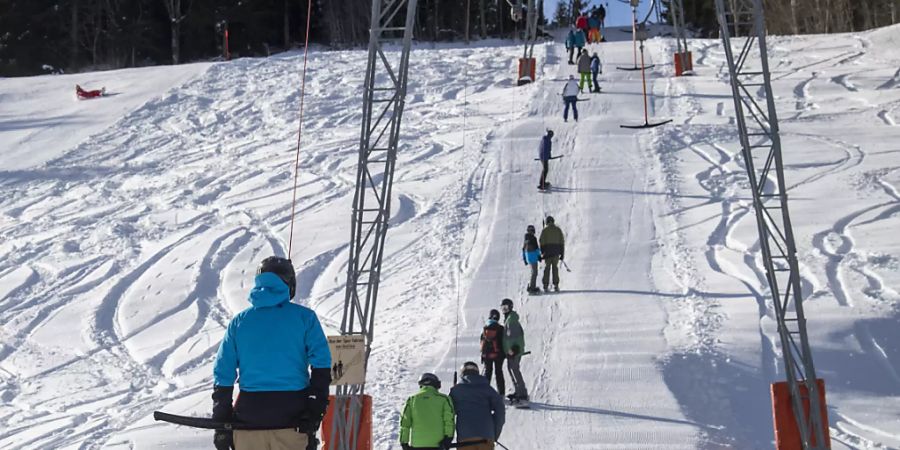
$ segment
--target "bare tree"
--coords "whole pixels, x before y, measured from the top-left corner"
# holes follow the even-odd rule
[[[180,60],[180,36],[181,24],[187,16],[190,9],[190,2],[188,5],[187,11],[182,12],[182,0],[163,0],[167,12],[169,17],[171,34],[171,44],[172,60],[173,64],[178,64]]]

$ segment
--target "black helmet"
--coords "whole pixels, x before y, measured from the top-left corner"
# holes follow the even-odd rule
[[[501,308],[506,307],[510,310],[514,309],[513,308],[513,302],[511,299],[507,298],[506,298],[501,301]]]
[[[526,231],[529,233],[534,233],[535,231],[535,227],[532,225],[528,225]]]
[[[547,129],[547,136],[551,137],[554,136],[554,132],[550,129]]]
[[[470,361],[466,361],[468,362],[464,363],[460,370],[460,374],[462,375],[479,374],[479,369],[477,363]]]
[[[549,214],[546,218],[545,222],[548,224],[553,224],[555,223],[555,219],[551,216]]]
[[[296,290],[296,277],[294,268],[290,259],[283,258],[275,256],[270,256],[272,257],[265,258],[260,264],[257,270],[257,275],[266,272],[270,272],[276,275],[289,287],[290,297],[292,299],[294,298]]]
[[[426,386],[430,386],[435,388],[439,390],[441,387],[441,382],[439,378],[435,374],[429,373],[423,373],[418,381],[418,385],[421,387]]]
[[[491,309],[489,313],[489,319],[494,320],[499,320],[500,318],[500,312],[497,310],[495,309]]]

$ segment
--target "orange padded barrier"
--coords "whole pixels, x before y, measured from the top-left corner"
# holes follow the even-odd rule
[[[775,432],[776,450],[802,450],[801,438],[792,407],[790,392],[787,382],[772,383],[771,389]],[[820,413],[825,432],[826,448],[831,448],[829,435],[824,380],[818,378],[817,383],[821,408]],[[801,392],[805,413],[809,416],[809,399],[808,390],[805,385],[801,385]],[[815,444],[815,437],[812,435],[812,443]]]
[[[686,54],[686,67],[682,67],[682,57],[680,56],[685,53],[674,53],[675,72],[676,76],[682,76],[686,72],[693,71],[692,53],[689,50]]]
[[[359,438],[355,450],[372,450],[372,398],[368,395],[361,395],[362,403],[359,431]],[[324,450],[333,450],[339,448],[338,442],[330,442],[331,434],[331,430],[336,402],[335,401],[335,396],[331,395],[329,398],[329,405],[322,423],[321,430],[322,441],[324,445]],[[348,418],[349,408],[349,402],[348,407],[342,412],[345,418]]]
[[[518,73],[518,85],[524,85],[535,81],[536,65],[536,58],[519,58]]]

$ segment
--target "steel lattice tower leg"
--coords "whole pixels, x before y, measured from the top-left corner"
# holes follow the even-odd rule
[[[729,69],[740,142],[752,192],[753,202],[759,233],[761,255],[774,304],[786,379],[790,391],[793,410],[804,449],[826,449],[827,424],[821,422],[819,389],[807,335],[796,249],[788,208],[788,196],[784,175],[780,136],[768,62],[764,13],[762,0],[716,0],[717,15]],[[737,55],[732,47],[732,34],[734,30],[746,36]],[[757,52],[760,64],[750,70],[747,66],[752,54]],[[803,406],[804,400],[808,401],[811,414],[807,414]],[[808,398],[802,395],[801,388],[804,384],[808,391]],[[764,93],[765,99],[758,99],[756,92]]]
[[[668,5],[668,11],[673,25],[677,47],[677,51],[680,55],[682,68],[688,68],[687,54],[688,48],[686,33],[685,16],[683,0],[669,0]]]
[[[348,270],[341,330],[342,335],[364,335],[366,340],[366,367],[371,350],[374,330],[374,323],[385,238],[390,217],[391,195],[402,114],[405,106],[410,50],[418,0],[372,0],[370,38],[363,96],[363,109],[356,182],[356,190],[353,201]],[[338,386],[335,397],[333,424],[330,434],[330,448],[344,450],[357,449],[364,385]],[[401,43],[399,51],[385,52],[384,44]]]

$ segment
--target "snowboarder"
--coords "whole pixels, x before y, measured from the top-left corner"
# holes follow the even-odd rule
[[[560,261],[564,259],[565,248],[564,235],[561,229],[556,226],[554,218],[548,215],[545,221],[545,226],[540,236],[539,241],[542,257],[545,263],[542,281],[544,291],[549,291],[551,271],[554,290],[559,292],[559,271],[558,266]]]
[[[549,188],[549,184],[546,180],[549,170],[549,162],[552,158],[552,138],[554,135],[553,131],[548,129],[545,136],[542,137],[539,146],[539,159],[542,165],[542,170],[538,188],[542,190]],[[575,114],[577,121],[577,110]]]
[[[484,367],[484,377],[490,382],[492,375],[496,374],[496,381],[497,391],[502,393],[505,392],[505,381],[502,368],[505,357],[505,353],[503,347],[503,340],[504,330],[503,326],[499,324],[500,316],[500,312],[492,308],[480,338],[481,360]]]
[[[591,92],[596,93],[600,93],[601,88],[600,87],[597,78],[598,74],[602,73],[602,64],[596,51],[592,56],[590,61],[590,65],[593,84],[591,88]]]
[[[455,432],[455,414],[453,404],[449,396],[440,393],[441,384],[440,380],[435,374],[425,373],[420,378],[418,384],[420,388],[419,392],[408,398],[404,406],[400,423],[400,443],[403,450],[416,449],[449,449]]]
[[[578,83],[574,78],[574,75],[570,75],[562,92],[562,96],[565,104],[564,111],[564,121],[567,122],[570,105],[572,109],[574,119],[577,123],[578,118],[577,101],[577,96],[579,92]]]
[[[83,89],[80,85],[76,84],[76,94],[78,98],[84,99],[88,99],[100,97],[105,95],[105,86],[99,90],[87,90]]]
[[[456,428],[458,442],[487,441],[482,443],[468,446],[471,450],[493,450],[495,441],[499,440],[505,420],[505,407],[502,396],[490,387],[489,380],[478,374],[478,365],[473,362],[466,362],[460,372],[462,382],[450,389],[450,395],[457,415]]]
[[[224,422],[238,421],[244,423],[267,426],[284,426],[273,430],[215,430],[214,443],[217,450],[237,449],[242,450],[262,448],[279,449],[305,449],[318,428],[327,407],[332,361],[327,341],[315,312],[303,306],[291,302],[296,290],[295,270],[290,260],[273,256],[263,260],[258,268],[249,297],[251,307],[237,314],[231,321],[219,347],[214,366],[213,419]],[[240,372],[240,393],[237,401],[232,408],[233,387]]]
[[[514,385],[514,392],[506,396],[513,405],[523,404],[527,404],[529,399],[520,368],[520,361],[522,356],[525,351],[525,345],[524,332],[519,321],[519,316],[513,309],[513,301],[508,298],[502,300],[501,305],[501,310],[504,315],[504,321],[503,325],[505,330],[503,341],[503,345],[507,360],[507,367]]]
[[[573,55],[575,48],[575,40],[576,30],[573,28],[569,30],[565,43],[565,46],[567,50],[568,54],[568,64],[573,65],[575,64],[573,60]]]
[[[530,281],[527,288],[527,292],[531,294],[540,292],[536,284],[538,269],[538,263],[540,259],[540,248],[535,233],[536,231],[534,225],[528,225],[527,227],[522,250],[523,260],[526,266],[530,266],[531,272]]]
[[[579,54],[577,61],[577,68],[580,75],[579,88],[579,92],[583,92],[584,84],[587,82],[590,91],[591,58],[586,50]]]

